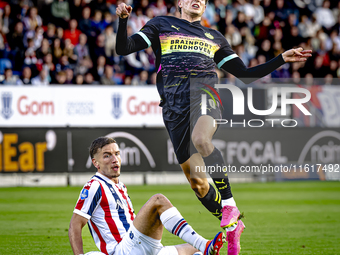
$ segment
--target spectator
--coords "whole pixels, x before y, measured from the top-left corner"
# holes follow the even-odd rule
[[[77,61],[77,56],[74,52],[74,47],[70,40],[71,39],[66,39],[65,41],[65,45],[63,51],[63,55],[67,56],[68,57],[68,61],[72,64],[76,63]]]
[[[257,57],[260,56],[264,56],[265,58],[265,62],[266,62],[275,57],[274,54],[273,49],[272,49],[270,40],[267,39],[262,42],[261,46],[256,55]]]
[[[312,24],[308,17],[305,15],[303,15],[302,14],[301,19],[298,25],[299,33],[303,38],[307,38],[312,36],[313,33],[312,28]]]
[[[113,80],[113,66],[107,65],[105,65],[105,71],[103,76],[101,77],[100,82],[103,85],[115,85],[115,82]]]
[[[51,47],[50,47],[48,39],[44,38],[42,41],[41,46],[36,52],[36,55],[37,59],[43,59],[46,54],[51,53],[52,53]]]
[[[135,33],[139,31],[150,19],[142,13],[142,8],[138,8],[136,11],[136,13],[132,15],[130,20],[129,21],[130,25],[132,29],[132,32]]]
[[[325,0],[322,5],[322,7],[317,8],[315,12],[317,23],[328,30],[332,28],[335,24],[335,20],[331,10],[329,9],[330,5],[330,1],[326,0]]]
[[[74,73],[72,69],[71,68],[67,68],[65,71],[66,75],[66,79],[65,84],[73,84],[74,78]]]
[[[95,46],[93,47],[92,56],[93,61],[97,62],[97,58],[100,56],[106,56],[105,53],[105,35],[103,34],[101,34],[97,37]]]
[[[22,22],[18,22],[15,26],[13,33],[9,33],[7,37],[9,46],[11,49],[12,60],[14,67],[15,70],[21,70],[22,68],[24,57],[25,47],[23,43],[24,36],[23,31],[23,24]]]
[[[6,6],[5,4],[4,11],[2,17],[2,31],[4,34],[8,34],[10,31],[11,26],[12,28],[13,23],[13,19],[11,13],[11,7],[8,3]]]
[[[57,73],[56,78],[56,82],[58,85],[62,85],[66,84],[66,75],[65,71],[61,71]]]
[[[44,69],[45,71],[46,69],[48,81],[51,81],[54,76],[55,69],[56,69],[54,64],[53,62],[53,58],[51,53],[49,53],[45,55],[43,60],[43,64],[41,68],[38,68],[38,70]]]
[[[64,29],[62,27],[58,27],[56,31],[56,38],[59,38],[61,43],[63,43],[64,39],[63,41],[64,33]]]
[[[156,85],[157,79],[157,73],[155,72],[150,75],[149,84],[154,85]]]
[[[154,16],[167,15],[167,8],[165,4],[164,0],[156,0],[156,3],[152,4],[151,7],[153,11]]]
[[[149,65],[150,66],[146,66],[145,69],[146,70],[149,72],[151,72],[155,71],[156,67],[156,58],[151,47],[148,48],[144,50],[144,51],[146,55]]]
[[[17,85],[31,85],[31,77],[32,73],[31,69],[27,66],[23,68],[22,75],[21,74],[20,79],[17,80]]]
[[[80,20],[82,16],[81,15],[84,3],[85,3],[85,1],[79,0],[74,0],[69,2],[70,6],[70,11],[71,19],[74,19],[78,21]]]
[[[1,83],[1,84],[6,85],[17,85],[17,78],[13,76],[13,74],[12,69],[8,68],[6,68],[4,74],[4,79]]]
[[[242,43],[242,38],[239,32],[235,26],[231,24],[227,27],[225,37],[228,41],[231,46],[236,46]]]
[[[98,10],[103,13],[108,12],[109,12],[108,8],[106,4],[106,0],[93,0],[91,1],[89,7],[90,5],[91,10]]]
[[[48,41],[50,46],[53,42],[56,37],[56,28],[54,24],[50,23],[47,26],[47,30],[44,35],[44,39],[45,37]]]
[[[140,72],[138,76],[138,74],[134,76],[131,82],[132,85],[136,86],[140,86],[147,85],[148,77],[148,72],[144,70]]]
[[[3,32],[2,27],[1,21],[0,23],[0,58],[7,58],[7,56],[9,53],[9,49],[6,36]]]
[[[63,51],[61,47],[61,42],[59,38],[56,38],[53,43],[53,47],[52,51],[53,57],[53,61],[55,64],[58,63],[60,58],[61,58]]]
[[[298,85],[301,84],[301,77],[299,72],[295,71],[292,73],[292,79],[293,83]]]
[[[100,30],[101,26],[102,16],[102,12],[98,10],[96,10],[95,9],[94,14],[91,20],[91,28],[94,32],[95,30],[96,35],[100,34],[101,32],[101,28]]]
[[[66,30],[65,29],[63,38],[64,40],[69,39],[73,46],[77,45],[79,41],[79,37],[81,33],[81,31],[77,29],[78,23],[75,19],[71,19],[69,23],[69,29]]]
[[[263,8],[260,4],[260,0],[255,0],[253,1],[255,14],[254,15],[253,20],[255,24],[256,25],[260,24],[264,19],[264,12]]]
[[[124,79],[124,85],[131,85],[132,79],[133,78],[129,75],[127,75]]]
[[[84,84],[91,85],[96,85],[100,84],[98,82],[94,80],[93,75],[89,72],[85,74]]]
[[[285,21],[288,17],[290,12],[287,7],[286,9],[285,6],[285,1],[283,0],[276,0],[275,20],[281,21]]]
[[[24,63],[27,65],[36,64],[37,62],[36,54],[35,49],[34,43],[33,39],[28,39],[28,46],[25,52],[25,58]]]
[[[80,74],[77,74],[75,78],[74,84],[79,85],[85,84],[84,83],[84,76]]]
[[[70,64],[68,60],[68,56],[64,55],[62,55],[60,59],[59,63],[56,64],[56,70],[57,72],[64,71],[69,68],[71,68]]]
[[[111,26],[113,21],[113,19],[111,13],[107,12],[105,13],[104,14],[104,19],[100,22],[99,27],[100,31],[103,32],[107,26]]]
[[[36,7],[33,7],[29,10],[28,15],[28,16],[23,19],[24,26],[26,30],[35,30],[37,26],[42,26],[42,20],[40,16],[38,15],[38,11]]]
[[[91,10],[89,7],[84,7],[84,8],[82,12],[82,19],[80,19],[79,24],[79,29],[85,34],[89,37],[95,37],[97,32],[93,31],[90,18]]]
[[[89,50],[87,44],[87,36],[84,34],[80,34],[79,38],[79,42],[76,46],[75,45],[74,52],[77,56],[78,63],[83,59],[86,57],[89,57]]]
[[[54,0],[52,4],[51,5],[51,9],[52,21],[54,24],[58,24],[60,26],[65,29],[68,27],[68,22],[70,19],[70,12],[69,5],[68,1],[60,0]]]
[[[90,57],[89,56],[86,56],[82,59],[81,59],[77,66],[76,65],[75,72],[76,74],[80,74],[84,75],[93,67],[93,63]]]
[[[46,86],[50,84],[47,77],[47,73],[46,70],[42,69],[39,73],[39,75],[33,78],[32,77],[31,83],[32,81],[32,85],[37,86]]]
[[[109,60],[111,65],[112,64],[115,62],[114,59],[117,55],[115,50],[116,40],[116,33],[114,33],[113,28],[112,26],[107,26],[105,29],[104,35],[105,39],[105,54]]]
[[[91,72],[94,78],[94,80],[99,81],[100,81],[100,79],[104,74],[106,62],[106,60],[104,56],[99,56],[97,60],[97,62],[95,68],[92,69]]]

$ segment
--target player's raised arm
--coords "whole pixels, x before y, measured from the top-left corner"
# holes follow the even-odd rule
[[[292,49],[285,52],[265,63],[254,67],[248,68],[244,65],[243,61],[235,54],[236,56],[232,58],[228,56],[220,60],[217,66],[232,74],[238,78],[245,83],[248,84],[271,73],[282,65],[287,62],[306,62],[307,58],[311,56],[311,50],[303,50],[303,48],[299,48],[297,49]]]
[[[69,233],[69,239],[73,252],[75,255],[84,254],[83,249],[82,233],[82,229],[86,224],[88,220],[86,218],[74,213],[72,217],[70,222]]]
[[[130,37],[127,36],[127,21],[132,11],[132,6],[128,6],[124,3],[122,3],[117,6],[116,13],[119,18],[119,23],[116,40],[116,51],[118,55],[128,55],[128,54],[142,50],[150,46],[143,39],[140,35],[136,34],[135,34]]]

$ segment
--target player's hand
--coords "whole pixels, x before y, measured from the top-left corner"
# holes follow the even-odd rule
[[[303,62],[307,60],[307,58],[312,56],[312,50],[303,50],[303,49],[301,46],[300,48],[288,50],[281,54],[285,62]]]
[[[132,11],[132,7],[130,5],[128,6],[124,3],[122,3],[117,6],[116,11],[117,16],[121,18],[122,19],[128,18],[130,14]]]

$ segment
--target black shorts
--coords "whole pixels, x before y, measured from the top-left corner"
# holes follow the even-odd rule
[[[181,114],[179,114],[167,108],[163,108],[163,119],[173,145],[175,154],[180,165],[181,164],[188,160],[192,154],[196,153],[197,151],[193,145],[191,139],[191,135],[192,131],[198,120],[201,115],[202,117],[200,101],[191,106],[189,110]],[[207,110],[207,115],[211,116],[215,119],[222,119],[223,108],[217,101],[218,105],[215,109],[211,108]]]

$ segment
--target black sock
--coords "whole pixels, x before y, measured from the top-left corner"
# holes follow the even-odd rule
[[[217,188],[221,195],[222,199],[223,200],[228,199],[233,197],[232,194],[227,173],[222,173],[217,171],[213,173],[209,173],[214,182]],[[225,168],[225,163],[222,155],[220,151],[215,147],[212,153],[208,156],[203,158],[206,168],[207,170],[209,166],[210,167],[214,167],[217,168],[218,165],[220,170]]]
[[[209,185],[210,187],[208,192],[205,197],[201,198],[197,197],[200,201],[208,210],[210,212],[216,217],[217,217],[220,221],[222,217],[221,208],[222,210],[221,201],[221,196],[214,188],[210,183]]]

